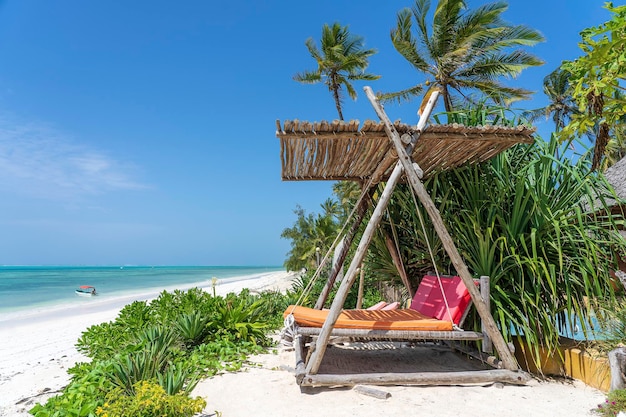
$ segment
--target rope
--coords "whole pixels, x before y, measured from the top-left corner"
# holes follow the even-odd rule
[[[284,319],[283,328],[280,333],[280,342],[282,346],[289,348],[293,348],[293,342],[297,333],[298,326],[296,324],[293,314],[290,314]]]
[[[462,330],[454,323],[446,295],[442,284],[441,279],[434,257],[433,253],[428,236],[426,232],[424,222],[417,201],[413,188],[411,186],[411,193],[418,216],[424,237],[425,241],[427,245],[432,264],[435,270],[435,272],[440,289],[449,318],[454,330]]]

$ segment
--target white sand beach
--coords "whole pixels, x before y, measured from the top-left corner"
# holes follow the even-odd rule
[[[215,409],[226,416],[307,416],[311,415],[360,416],[399,415],[404,414],[438,416],[581,416],[594,415],[589,411],[605,400],[604,393],[576,381],[532,382],[526,386],[495,385],[462,387],[377,387],[391,395],[385,399],[378,399],[347,388],[314,389],[303,393],[295,382],[292,370],[295,364],[294,353],[277,348],[277,352],[252,357],[251,364],[245,371],[225,374],[203,381],[196,388],[193,395],[200,395],[207,400],[206,415],[211,415]],[[91,325],[113,320],[122,307],[133,300],[119,298],[116,302],[56,311],[49,314],[0,322],[0,416],[15,417],[28,416],[28,410],[37,402],[41,402],[60,391],[69,381],[66,370],[77,362],[87,359],[76,351],[74,344],[82,332]],[[258,279],[219,284],[215,289],[221,295],[247,288],[254,290],[274,289],[281,290],[288,288],[294,275],[282,272],[268,275]],[[153,294],[142,299],[154,298],[157,294]]]

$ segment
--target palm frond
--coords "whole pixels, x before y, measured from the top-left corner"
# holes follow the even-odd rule
[[[399,103],[403,101],[407,101],[422,93],[424,86],[420,84],[416,86],[403,90],[397,92],[385,93],[377,92],[377,97],[383,102],[395,101]]]

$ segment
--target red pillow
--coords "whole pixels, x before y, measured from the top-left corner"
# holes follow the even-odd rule
[[[412,301],[410,308],[430,317],[445,321],[451,321],[458,326],[462,318],[471,301],[471,297],[461,278],[457,276],[451,277],[441,277],[441,285],[445,293],[450,313],[448,313],[438,280],[437,276],[426,275],[423,278]]]

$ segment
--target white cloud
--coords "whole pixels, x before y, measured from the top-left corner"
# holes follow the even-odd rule
[[[135,168],[127,163],[116,159],[100,149],[92,149],[73,141],[63,134],[46,126],[19,122],[0,116],[0,191],[41,198],[79,198],[89,195],[101,194],[118,190],[142,189],[147,187],[135,178]]]

